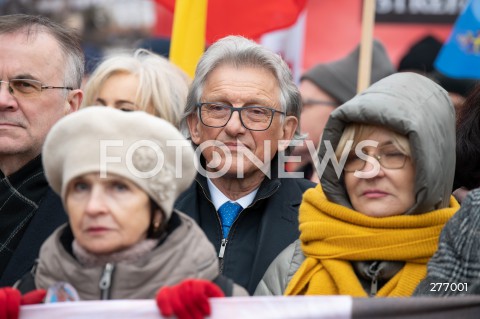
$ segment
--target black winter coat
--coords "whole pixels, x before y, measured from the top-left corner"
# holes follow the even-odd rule
[[[25,274],[31,270],[38,256],[40,248],[44,241],[52,234],[55,229],[67,221],[67,215],[64,210],[60,197],[55,194],[51,188],[46,193],[37,210],[34,216],[28,225],[26,230],[21,240],[0,279],[0,287],[7,286],[11,286]]]
[[[268,267],[279,253],[299,237],[298,220],[298,209],[302,199],[303,192],[316,185],[306,179],[290,178],[274,178],[276,172],[272,169],[272,179],[266,178],[262,183],[251,205],[244,209],[239,215],[230,229],[227,240],[223,241],[222,229],[219,215],[212,202],[206,178],[199,174],[192,185],[176,201],[175,208],[182,211],[194,219],[204,231],[217,250],[220,260],[221,273],[242,286],[252,295]],[[276,163],[272,162],[272,167],[276,167]]]

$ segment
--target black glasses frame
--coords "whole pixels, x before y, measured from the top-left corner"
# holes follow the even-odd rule
[[[259,106],[255,106],[235,107],[228,105],[220,103],[210,102],[205,102],[201,103],[197,103],[196,105],[198,109],[199,117],[203,125],[214,128],[218,128],[225,127],[231,119],[233,112],[237,111],[239,114],[240,121],[243,127],[249,130],[254,131],[264,131],[269,129],[273,120],[275,113],[280,113],[278,114],[286,115],[286,113],[269,107]],[[258,109],[258,108],[271,111],[273,115],[270,117],[270,121],[268,125],[265,129],[252,129],[246,126],[242,119],[242,115],[241,111],[247,109],[251,109],[253,108]],[[212,104],[224,107],[230,109],[230,115],[224,124],[220,126],[215,126],[206,124],[203,119],[201,113],[202,115],[201,108],[205,105],[209,105],[207,104]]]

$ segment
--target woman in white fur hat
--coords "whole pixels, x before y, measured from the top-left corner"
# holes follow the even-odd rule
[[[81,300],[109,299],[143,299],[154,298],[159,288],[174,285],[188,278],[198,279],[205,284],[206,293],[213,296],[230,295],[247,295],[246,291],[225,278],[220,277],[218,261],[214,248],[202,231],[189,217],[173,209],[174,199],[190,185],[196,174],[193,149],[177,129],[167,121],[142,112],[126,112],[104,107],[89,107],[65,117],[53,127],[47,137],[42,154],[47,179],[56,193],[60,195],[70,222],[56,230],[42,246],[34,278],[35,287],[28,287],[26,279],[17,286],[24,292],[35,288],[46,289],[59,282],[66,282],[75,288]],[[220,291],[217,286],[212,286],[211,281],[216,282],[224,291]]]

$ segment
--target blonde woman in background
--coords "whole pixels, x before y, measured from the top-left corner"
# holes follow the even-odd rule
[[[186,102],[190,80],[188,76],[179,68],[163,57],[145,49],[138,49],[133,54],[120,54],[109,57],[97,67],[88,80],[85,86],[85,94],[82,107],[93,105],[102,105],[119,109],[126,111],[141,110],[169,121],[177,127]]]

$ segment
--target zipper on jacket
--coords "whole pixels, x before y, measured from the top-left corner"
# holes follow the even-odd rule
[[[226,237],[221,240],[221,244],[218,257],[220,259],[220,263],[219,267],[220,273],[221,275],[223,273],[224,263],[224,256],[228,240]],[[242,208],[242,212],[248,208],[252,207],[253,206],[259,201],[269,197],[275,193],[280,187],[281,186],[277,186],[277,187],[267,194],[266,194],[262,197],[259,198],[253,202],[247,207],[243,209]],[[213,206],[213,203],[208,197],[201,183],[198,183],[198,184],[202,190],[204,196]],[[218,224],[220,228],[220,233],[222,233],[222,225],[220,217],[218,213],[218,211],[216,211],[217,221],[218,219]],[[232,225],[230,231],[234,228],[236,222],[240,215],[240,213],[235,219]]]
[[[104,268],[100,279],[99,286],[101,293],[101,300],[109,300],[110,298],[110,289],[111,287],[112,277],[114,269],[114,264],[110,263],[107,263]]]
[[[228,242],[228,239],[224,238],[223,238],[221,242],[221,244],[218,257],[220,259],[220,263],[219,267],[220,273],[221,275],[223,273],[224,261],[223,257],[225,252],[226,246]]]
[[[228,242],[228,239],[224,238],[223,238],[221,242],[220,250],[219,253],[218,257],[222,260],[225,252],[226,246]]]
[[[223,273],[224,261],[223,257],[225,252],[226,246],[228,242],[228,239],[224,238],[223,238],[221,242],[221,244],[218,257],[220,259],[220,263],[219,267],[220,273],[221,275]]]
[[[381,271],[381,269],[379,269],[380,263],[381,262],[375,261],[370,265],[366,274],[370,277],[371,281],[370,296],[374,296],[377,294],[378,290],[378,277]]]
[[[223,238],[221,242],[221,244],[218,257],[219,257],[220,261],[220,272],[222,275],[224,266],[224,261],[223,257],[225,252],[228,241],[228,239],[227,238]],[[248,206],[246,208],[242,209],[241,213],[247,209],[255,205],[259,201],[269,197],[279,189],[279,186],[278,186],[270,192],[264,196],[257,199]],[[238,214],[238,215],[235,219],[230,229],[229,236],[232,232],[232,231],[236,226],[236,222],[240,216],[240,214]],[[221,226],[221,221],[217,211],[217,218],[219,222],[220,228]]]

